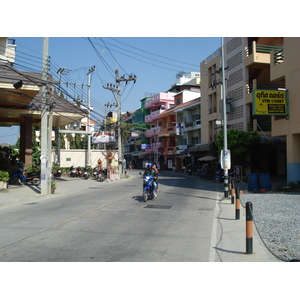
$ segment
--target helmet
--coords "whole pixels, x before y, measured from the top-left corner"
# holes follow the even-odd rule
[[[148,168],[148,166],[151,167],[152,165],[152,163],[148,163],[147,166]]]

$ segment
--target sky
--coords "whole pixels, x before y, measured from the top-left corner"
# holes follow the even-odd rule
[[[189,1],[188,6],[180,1],[160,1],[153,0],[150,4],[135,0],[123,1],[103,1],[99,3],[88,0],[78,5],[70,2],[53,0],[50,5],[42,9],[38,0],[27,0],[27,5],[14,6],[13,21],[10,14],[2,14],[0,21],[0,35],[16,39],[17,53],[21,58],[20,65],[28,69],[30,62],[32,71],[41,72],[41,64],[43,37],[49,37],[49,54],[51,58],[51,71],[54,77],[60,66],[71,71],[63,78],[78,83],[87,84],[87,71],[95,65],[96,69],[91,76],[91,105],[96,113],[91,116],[95,119],[104,117],[104,104],[115,102],[111,91],[103,89],[103,85],[114,82],[114,71],[117,67],[122,75],[136,74],[137,78],[136,84],[128,83],[125,90],[121,84],[122,94],[121,101],[122,111],[138,109],[140,100],[148,93],[157,93],[166,91],[175,81],[177,72],[199,71],[200,62],[222,45],[220,36],[299,36],[292,28],[298,28],[298,19],[297,10],[290,10],[290,5],[282,6],[280,12],[280,24],[288,24],[289,31],[285,26],[261,26],[261,15],[271,16],[278,15],[277,6],[271,8],[268,2],[252,0],[252,5],[247,7],[247,15],[239,1],[214,1],[214,7],[200,1]],[[15,143],[18,135],[18,129],[0,128],[0,144],[4,142]],[[79,96],[87,98],[87,88],[80,90]],[[71,96],[77,97],[76,92],[69,87]],[[34,12],[31,7],[37,8]]]
[[[140,108],[140,100],[149,95],[167,91],[176,82],[176,75],[180,72],[189,72],[193,71],[200,72],[200,63],[213,52],[221,46],[221,37],[215,37],[48,37],[48,54],[50,58],[50,72],[56,81],[58,78],[57,72],[59,68],[66,68],[61,78],[62,82],[70,83],[61,85],[69,97],[75,99],[80,98],[86,106],[88,95],[87,88],[88,78],[87,74],[95,65],[95,70],[91,74],[91,105],[93,109],[92,117],[95,121],[103,119],[105,104],[116,104],[115,95],[109,90],[102,87],[110,83],[115,84],[115,70],[119,69],[119,76],[125,75],[125,79],[132,75],[136,75],[137,79],[135,84],[132,80],[126,84],[121,82],[121,112],[132,111]],[[43,37],[20,37],[8,36],[16,41],[16,51],[15,68],[23,71],[42,72]],[[0,128],[0,143],[7,143],[14,144],[18,136],[18,128]],[[84,86],[74,85],[74,83],[85,84]],[[117,110],[113,105],[110,110]]]

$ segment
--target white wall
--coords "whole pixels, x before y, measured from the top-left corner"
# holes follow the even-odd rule
[[[86,155],[87,150],[69,150],[61,149],[60,154],[60,167],[70,167],[72,166],[76,167],[80,166],[81,167],[85,167],[86,165]],[[91,150],[91,167],[95,167],[99,158],[102,160],[102,165],[105,169],[107,166],[107,162],[106,157],[108,154],[109,150]],[[114,157],[112,164],[114,166],[118,166],[118,151],[114,150],[112,150]],[[55,151],[53,149],[52,154],[52,160],[54,163]]]

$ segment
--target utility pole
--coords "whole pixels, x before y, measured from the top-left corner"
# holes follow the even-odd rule
[[[41,196],[48,195],[50,192],[50,176],[51,150],[49,151],[49,131],[53,129],[49,127],[49,120],[48,105],[47,101],[49,94],[48,87],[46,83],[48,78],[48,38],[44,37],[43,42],[43,48],[42,81],[44,82],[42,88],[42,100],[41,123],[41,130],[40,134],[41,148]]]
[[[120,83],[124,81],[126,84],[130,81],[134,81],[134,83],[135,83],[137,79],[136,75],[129,75],[129,78],[125,78],[125,75],[119,77],[119,73],[118,69],[116,69],[115,74],[116,85],[108,84],[106,85],[108,86],[103,86],[103,88],[111,90],[113,92],[117,92],[117,118],[118,138],[118,159],[119,163],[118,166],[119,174],[120,178],[123,178],[123,152],[122,145],[121,126],[121,102],[120,87]]]
[[[107,109],[105,108],[109,107],[111,108],[112,106],[116,107],[118,105],[114,104],[110,104],[109,102],[106,104],[104,104],[104,131],[108,130],[107,129],[107,124],[106,119],[107,121]],[[106,150],[106,143],[104,143],[104,150]]]
[[[226,87],[225,66],[225,50],[224,39],[222,36],[222,52],[221,50],[222,56],[221,55],[222,61],[221,60],[222,75],[222,87],[221,91],[222,105],[223,125],[224,139],[224,148],[222,152],[221,159],[223,163],[224,175],[224,196],[225,198],[229,196],[229,192],[228,173],[228,169],[230,169],[230,151],[226,148],[228,148],[227,141],[227,124],[226,103]]]
[[[90,102],[90,88],[91,84],[90,75],[96,68],[94,65],[93,67],[89,69],[87,74],[88,78],[88,82],[87,84],[83,84],[67,82],[62,82],[61,79],[61,75],[65,70],[67,71],[71,71],[64,68],[60,67],[57,72],[58,74],[58,86],[60,87],[61,84],[72,85],[76,86],[77,85],[83,86],[87,86],[88,90],[88,97],[87,104],[88,108],[87,125],[87,130],[86,132],[82,131],[82,132],[71,130],[58,130],[58,133],[72,133],[83,134],[81,135],[87,134],[87,138],[88,146],[86,157],[86,165],[90,166],[91,162],[91,137],[92,133],[90,129],[90,109],[91,111]]]
[[[88,78],[88,120],[87,125],[88,131],[92,131],[90,129],[90,86],[91,84],[90,75],[94,70],[95,72],[96,67],[95,66],[90,69],[89,70],[87,74]],[[87,164],[87,166],[91,166],[91,135],[87,135],[88,143],[87,160],[86,158]]]

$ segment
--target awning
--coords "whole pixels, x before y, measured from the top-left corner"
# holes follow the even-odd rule
[[[259,135],[259,143],[264,144],[285,144],[286,142],[286,137],[273,137],[269,135]]]
[[[179,157],[184,157],[182,158],[186,157],[190,157],[190,154],[188,153],[184,153],[186,154],[180,154],[176,156]]]
[[[193,152],[200,151],[198,152],[205,151],[209,151],[210,149],[210,148],[209,144],[197,144],[189,148],[188,149],[189,152]]]
[[[216,157],[212,156],[205,156],[200,158],[199,157],[198,161],[211,161],[217,159]]]
[[[174,133],[170,134],[162,134],[157,136],[161,138],[164,137],[169,137],[177,135]]]

